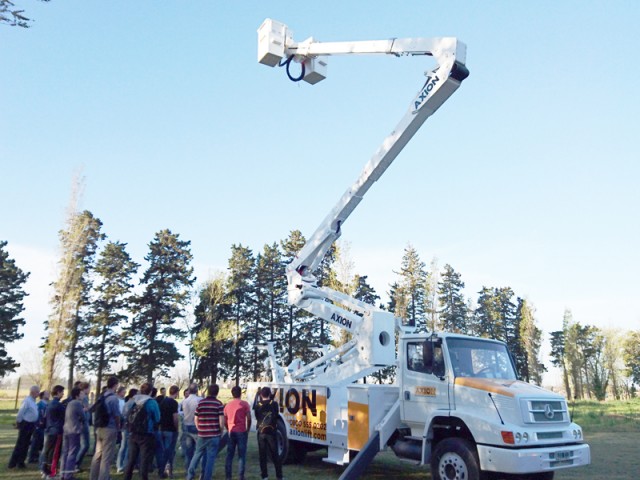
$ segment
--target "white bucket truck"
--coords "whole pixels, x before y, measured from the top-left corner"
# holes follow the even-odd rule
[[[341,465],[349,464],[340,479],[357,479],[378,452],[390,448],[398,457],[430,466],[433,480],[478,480],[488,478],[552,479],[556,470],[590,464],[590,451],[579,426],[571,422],[566,400],[562,396],[518,380],[512,358],[503,342],[449,333],[418,333],[387,312],[325,287],[319,287],[313,273],[334,241],[340,236],[342,225],[372,185],[380,177],[428,117],[452,95],[468,75],[465,45],[453,37],[322,43],[311,38],[297,43],[286,25],[267,18],[258,31],[258,60],[265,65],[286,67],[289,79],[314,84],[327,77],[327,56],[349,54],[385,54],[397,56],[433,56],[437,66],[425,73],[426,79],[403,118],[366,165],[358,180],[349,188],[287,268],[288,302],[351,333],[351,340],[337,348],[324,347],[322,356],[307,364],[297,359],[286,368],[277,363],[273,345],[267,345],[272,382],[248,384],[248,398],[254,399],[260,386],[269,386],[280,407],[278,442],[281,458],[300,463],[308,451],[327,448],[325,461]],[[353,383],[390,365],[397,365],[397,385],[378,385]],[[291,72],[291,65],[299,64],[297,75]]]

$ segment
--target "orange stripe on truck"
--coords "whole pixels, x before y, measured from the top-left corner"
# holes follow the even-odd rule
[[[455,378],[455,385],[463,386],[511,397],[515,397],[515,393],[510,388],[516,381],[511,381],[495,379],[460,377]]]

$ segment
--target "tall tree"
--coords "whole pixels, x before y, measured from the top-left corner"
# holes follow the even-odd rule
[[[256,296],[256,313],[254,321],[253,342],[253,378],[255,382],[262,372],[263,361],[265,354],[259,351],[258,345],[268,341],[277,343],[276,351],[280,353],[280,346],[286,331],[286,304],[287,284],[284,269],[283,257],[278,244],[274,242],[270,245],[264,245],[263,250],[259,255],[256,262],[255,292]]]
[[[295,358],[301,358],[309,360],[317,354],[310,349],[319,343],[319,330],[317,320],[304,310],[295,307],[287,304],[285,313],[286,317],[285,322],[284,350],[286,354],[284,358],[286,364],[291,364]],[[293,230],[286,239],[280,242],[283,258],[284,269],[291,262],[302,248],[306,242],[304,237],[299,230]]]
[[[195,309],[195,315],[194,336],[192,348],[196,359],[193,370],[195,378],[202,380],[207,379],[211,385],[218,382],[218,378],[228,378],[232,375],[235,364],[235,359],[233,353],[233,342],[235,327],[234,322],[228,319],[230,312],[229,299],[226,290],[226,277],[222,274],[218,274],[204,284],[199,293],[199,302]]]
[[[227,292],[229,297],[230,311],[230,319],[234,322],[235,328],[233,340],[234,347],[235,365],[234,371],[236,386],[240,381],[244,376],[248,377],[254,373],[250,363],[252,351],[251,338],[248,334],[253,328],[253,321],[255,313],[255,259],[250,248],[234,244],[231,248],[231,257],[228,263]]]
[[[567,353],[566,340],[566,335],[569,326],[572,321],[572,312],[566,308],[563,317],[563,326],[562,330],[551,332],[551,361],[554,366],[561,368],[563,376],[563,380],[566,396],[571,399],[572,397],[573,399],[569,371],[569,361]]]
[[[399,287],[397,291],[396,306],[396,315],[398,312],[399,306],[403,304],[406,309],[405,317],[409,325],[415,326],[417,331],[426,331],[426,305],[425,305],[427,294],[426,288],[427,284],[427,272],[425,263],[421,260],[417,250],[410,244],[405,248],[401,263],[401,268],[399,272],[400,278],[398,283]]]
[[[430,264],[430,269],[427,274],[426,289],[426,302],[427,328],[433,331],[437,330],[440,322],[439,319],[439,295],[438,288],[441,281],[441,277],[438,266],[438,260],[434,257]]]
[[[68,359],[68,377],[69,391],[73,384],[75,367],[77,363],[77,350],[79,335],[85,316],[92,284],[91,272],[99,242],[105,237],[101,232],[102,222],[87,210],[79,213],[70,208],[66,228],[59,232],[61,252],[58,277],[53,284],[54,295],[51,301],[52,312],[47,323],[47,335],[44,345],[44,356],[45,378],[47,386],[51,386],[55,369],[63,353]]]
[[[147,382],[152,383],[155,371],[160,375],[167,375],[168,371],[182,357],[176,346],[176,340],[185,339],[186,333],[177,321],[185,316],[185,307],[189,300],[189,290],[195,281],[191,265],[192,257],[189,241],[180,240],[179,236],[166,229],[157,233],[149,245],[149,252],[145,258],[149,265],[140,282],[145,290],[135,299],[134,310],[135,315],[127,332],[127,355],[128,365],[124,375],[129,378],[145,378]]]
[[[541,385],[542,381],[542,376],[546,369],[544,365],[539,359],[542,337],[542,330],[537,327],[534,315],[534,308],[526,299],[517,298],[518,304],[516,314],[516,323],[518,326],[518,347],[515,356],[519,377],[528,382],[532,382],[537,385]]]
[[[25,324],[24,319],[19,316],[24,309],[23,300],[27,294],[22,287],[30,274],[22,271],[15,263],[6,249],[7,241],[0,241],[0,378],[10,372],[14,371],[19,365],[14,359],[7,354],[6,345],[22,338],[23,334],[19,332],[19,328]]]
[[[337,247],[335,243],[333,243],[322,260],[317,270],[313,272],[317,279],[318,286],[324,286],[331,287],[332,282],[335,287],[336,274],[333,268],[337,255]],[[315,319],[314,317],[313,321],[318,322],[320,327],[318,342],[321,345],[327,345],[331,343],[331,337],[330,330],[323,319]]]
[[[461,279],[461,275],[455,271],[449,264],[446,264],[440,277],[441,279],[437,286],[439,310],[438,312],[441,326],[444,331],[459,333],[467,333],[467,326],[466,324],[468,316],[467,307],[462,291],[465,285]]]
[[[640,331],[631,331],[624,342],[623,351],[623,357],[626,368],[626,373],[636,385],[640,385]]]
[[[82,353],[79,357],[79,365],[82,370],[88,373],[95,373],[97,377],[96,391],[100,391],[103,377],[109,370],[111,364],[115,363],[121,353],[121,332],[131,310],[132,291],[132,277],[136,272],[139,265],[132,260],[126,249],[126,244],[118,242],[109,242],[101,252],[95,266],[95,272],[98,276],[98,281],[95,287],[94,298],[90,306],[89,320],[86,324],[80,342]]]
[[[474,317],[474,333],[479,336],[483,336],[504,341],[513,353],[517,343],[515,320],[515,313],[516,307],[512,300],[514,295],[513,291],[510,287],[494,288],[483,287],[479,294],[476,311]]]
[[[602,331],[606,341],[603,354],[604,358],[604,365],[609,375],[609,383],[610,391],[615,400],[620,400],[624,390],[624,384],[623,380],[624,372],[623,362],[624,340],[625,333],[617,329],[606,329]]]

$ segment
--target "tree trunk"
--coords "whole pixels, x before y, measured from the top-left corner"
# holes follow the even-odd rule
[[[293,319],[294,315],[293,311],[293,307],[289,306],[289,323],[287,344],[287,349],[288,363],[290,364],[293,360]]]
[[[70,345],[69,356],[68,381],[68,388],[67,390],[70,395],[74,382],[74,373],[76,361],[76,357],[78,338],[79,310],[82,302],[78,301],[76,305],[75,313],[72,322],[69,340]]]
[[[153,367],[154,349],[154,345],[155,347],[154,341],[156,336],[157,330],[157,319],[153,318],[150,338],[149,345],[149,363],[146,367],[147,371],[146,380],[149,384],[153,385],[153,373],[154,365]]]
[[[564,384],[567,397],[571,400],[572,400],[572,393],[570,384],[569,379],[569,377],[565,360],[564,361],[564,357],[562,360],[562,367]]]

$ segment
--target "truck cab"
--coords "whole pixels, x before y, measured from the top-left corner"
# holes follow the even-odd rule
[[[400,418],[406,429],[400,429],[392,447],[397,454],[431,465],[434,478],[475,478],[483,472],[499,472],[532,476],[525,478],[550,479],[556,469],[590,464],[589,446],[583,442],[582,429],[571,421],[567,403],[564,397],[534,385],[518,380],[513,360],[505,344],[499,341],[448,333],[428,334],[408,334],[401,337],[399,355]]]

